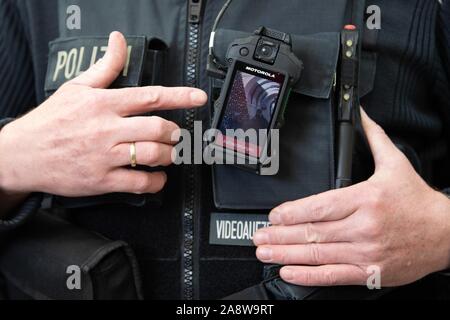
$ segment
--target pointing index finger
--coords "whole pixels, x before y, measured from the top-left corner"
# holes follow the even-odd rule
[[[171,87],[149,86],[151,87],[131,88],[108,90],[109,103],[110,107],[115,109],[116,112],[122,116],[128,116],[142,114],[153,111],[179,109],[199,107],[205,105],[208,99],[206,93],[199,89],[184,87]]]

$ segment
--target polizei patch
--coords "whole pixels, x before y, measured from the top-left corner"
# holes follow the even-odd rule
[[[243,214],[234,214],[214,213],[211,215],[210,232],[210,244],[215,245],[238,246],[254,246],[253,241],[253,235],[258,230],[270,226],[267,215]]]
[[[47,95],[50,95],[66,82],[80,75],[98,61],[106,53],[108,42],[108,37],[80,37],[76,38],[68,38],[53,40],[49,45],[49,57],[45,88]],[[116,88],[127,87],[135,87],[140,86],[144,71],[147,42],[146,37],[142,36],[127,36],[127,44],[128,56],[123,70],[112,86]]]

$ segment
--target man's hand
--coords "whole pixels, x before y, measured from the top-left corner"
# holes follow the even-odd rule
[[[136,142],[138,164],[153,167],[172,164],[171,154],[179,129],[175,123],[156,117],[141,117],[137,116],[151,111],[202,106],[207,102],[207,96],[203,91],[190,88],[174,88],[152,87],[117,89],[107,89],[124,68],[127,54],[126,41],[122,34],[115,32],[110,37],[108,50],[103,59],[77,78],[64,85],[47,101],[30,113],[5,127],[0,133],[0,191],[7,194],[41,192],[70,197],[98,195],[113,192],[140,193],[156,193],[164,187],[167,179],[165,173],[149,173],[125,169],[130,163],[130,144]]]
[[[280,274],[285,281],[298,285],[313,286],[366,285],[370,266],[380,267],[382,286],[388,287],[409,284],[431,273],[447,269],[450,264],[450,201],[444,196],[430,188],[415,171],[409,161],[395,146],[381,128],[363,112],[363,123],[375,161],[376,167],[375,173],[368,181],[344,189],[332,191],[301,200],[284,204],[273,210],[269,217],[274,226],[255,233],[254,241],[257,246],[257,258],[266,263],[285,265]]]

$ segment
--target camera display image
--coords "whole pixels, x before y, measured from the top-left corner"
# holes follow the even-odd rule
[[[246,141],[235,141],[234,137],[227,137],[227,130],[236,130],[241,129],[245,131],[252,129],[256,130],[257,135],[259,136],[259,130],[269,130],[279,98],[283,80],[281,75],[274,75],[274,79],[270,80],[262,77],[238,70],[235,75],[233,83],[219,128],[222,134],[222,136],[216,138],[216,143],[230,149],[256,157],[260,155],[261,149],[264,145],[266,141],[254,141],[250,138]]]

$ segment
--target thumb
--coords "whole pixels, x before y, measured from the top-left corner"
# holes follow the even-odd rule
[[[376,169],[378,169],[389,161],[394,160],[401,153],[390,139],[382,128],[369,117],[365,111],[361,107],[361,117],[362,123],[370,148],[372,152],[375,164]]]
[[[127,57],[127,45],[125,37],[119,32],[115,31],[110,34],[108,45],[108,48],[103,58],[86,71],[68,83],[88,86],[94,88],[105,88],[109,87],[124,69]]]

